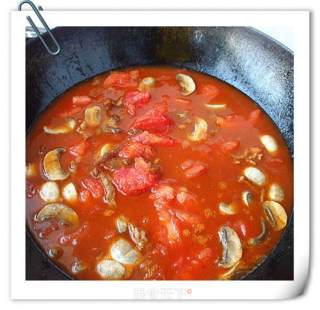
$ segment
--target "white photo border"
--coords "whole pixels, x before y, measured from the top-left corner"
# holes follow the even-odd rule
[[[31,12],[11,12],[11,109],[10,113],[11,129],[11,203],[10,210],[11,232],[11,298],[17,300],[55,300],[70,299],[75,300],[92,299],[96,300],[159,299],[226,299],[285,299],[294,297],[302,293],[309,274],[309,179],[309,72],[309,11],[303,11],[119,11],[44,11],[42,14],[50,26],[238,26],[261,27],[285,27],[291,30],[294,35],[294,143],[295,147],[294,164],[294,280],[290,281],[126,281],[29,281],[25,279],[25,172],[25,38],[26,15]]]

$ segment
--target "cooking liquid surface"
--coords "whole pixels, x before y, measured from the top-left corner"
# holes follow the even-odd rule
[[[119,238],[127,240],[140,256],[134,264],[122,264],[126,270],[123,279],[158,279],[177,280],[189,279],[198,280],[235,278],[252,268],[271,251],[278,241],[284,229],[276,231],[268,221],[262,205],[268,198],[270,184],[278,183],[284,191],[284,198],[280,203],[290,218],[292,204],[292,165],[289,152],[279,132],[267,115],[262,111],[246,96],[234,88],[216,79],[193,71],[164,67],[144,67],[124,70],[123,84],[115,79],[105,82],[109,72],[74,87],[58,98],[38,119],[27,138],[27,165],[34,164],[36,172],[27,178],[27,200],[26,207],[27,223],[34,237],[53,261],[73,277],[79,279],[102,279],[97,270],[97,264],[104,259],[111,259],[110,248]],[[135,167],[135,158],[123,160],[118,168],[119,151],[141,132],[150,132],[158,136],[174,138],[173,146],[148,145],[153,155],[140,154],[143,162],[148,164],[153,174],[152,184],[137,193],[126,193],[115,180],[114,171]],[[67,179],[55,181],[60,189],[59,202],[71,208],[77,213],[79,221],[78,225],[69,225],[55,218],[40,221],[36,215],[48,203],[42,200],[39,193],[42,184],[48,180],[43,169],[43,160],[46,153],[61,146],[65,151],[60,154],[60,161],[63,171],[75,166]],[[222,267],[223,246],[219,238],[219,229],[226,226],[232,228],[238,236],[242,249],[241,259],[231,268]],[[82,182],[88,178],[101,182],[95,169],[108,175],[115,189],[116,207],[108,205],[101,196],[95,198],[91,191]],[[101,123],[116,115],[116,128],[121,128],[121,132],[104,132],[100,126],[79,130],[87,107],[99,106],[102,112]],[[125,103],[124,97],[126,93],[136,91],[139,84],[144,77],[154,77],[155,85],[147,90],[150,95],[149,102],[136,104],[134,113],[127,113],[133,107]],[[131,130],[135,121],[153,110],[158,110],[171,121],[163,131],[160,125],[150,130],[141,129]],[[146,240],[141,250],[132,240],[127,229],[123,234],[118,232],[115,223],[121,215],[135,227],[145,232]],[[77,121],[74,130],[65,134],[45,134],[43,127],[61,125],[68,117]],[[191,76],[197,87],[191,95],[183,96],[181,86],[176,79],[177,72]],[[260,187],[243,176],[246,167],[255,167],[264,173],[266,180]],[[97,165],[95,160],[100,148],[107,143],[115,146],[117,151],[112,159],[108,158]],[[207,122],[206,138],[195,142],[192,138],[197,117]],[[61,197],[62,188],[72,181],[77,191],[77,200],[70,202]],[[263,135],[270,135],[276,140],[278,148],[276,152],[270,153],[259,139]],[[174,198],[163,199],[156,196],[161,185],[173,188]],[[263,241],[256,245],[250,245],[250,241],[262,232],[261,220],[266,224],[267,233]],[[86,141],[86,146],[81,155],[73,155],[72,147]],[[221,201],[232,206],[233,214],[223,214],[219,208]],[[241,197],[244,191],[250,192],[251,198],[250,206],[246,206]],[[75,103],[73,97],[88,96],[90,103]],[[218,108],[209,108],[204,104],[219,104]],[[250,149],[256,156],[250,157]]]

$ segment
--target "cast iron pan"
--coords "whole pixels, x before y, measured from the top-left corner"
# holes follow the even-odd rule
[[[278,127],[293,157],[293,53],[272,39],[250,28],[243,27],[96,27],[63,27],[54,29],[53,33],[61,46],[61,52],[56,56],[49,55],[38,39],[27,41],[26,53],[26,131],[51,101],[77,83],[109,70],[133,66],[152,65],[170,65],[192,69],[214,76],[232,85],[250,97],[265,110]],[[292,216],[280,241],[267,258],[254,270],[245,276],[243,280],[293,280],[293,220]],[[27,228],[26,241],[26,280],[60,280],[71,279],[54,265],[39,248]]]

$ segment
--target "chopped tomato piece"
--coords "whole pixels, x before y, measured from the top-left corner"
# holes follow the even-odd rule
[[[156,146],[175,146],[178,142],[174,139],[170,137],[162,136],[161,136],[144,131],[144,132],[141,133],[133,137],[132,138],[133,141],[139,142],[145,145]]]
[[[150,101],[151,96],[149,92],[131,91],[125,94],[123,98],[123,103],[127,110],[130,115],[135,115],[136,111],[136,109],[146,104]]]
[[[201,94],[209,99],[213,99],[218,95],[219,91],[219,90],[216,86],[207,84],[207,85],[202,86],[200,92],[201,90]]]
[[[102,185],[98,180],[91,178],[87,178],[82,181],[82,183],[83,187],[89,191],[92,194],[93,198],[101,198],[104,194],[104,190]]]
[[[152,188],[150,198],[156,200],[154,199],[159,199],[168,201],[176,199],[175,198],[175,192],[173,187],[169,185],[161,184],[158,185]]]
[[[164,209],[160,209],[159,211],[158,209],[158,216],[161,223],[163,223],[166,228],[167,232],[167,240],[169,244],[173,244],[178,242],[181,241],[180,233],[177,221],[177,220],[172,213],[171,215],[169,211]]]
[[[74,156],[79,157],[77,156],[82,156],[86,153],[85,152],[89,145],[89,142],[86,140],[70,147],[69,149],[69,153]]]
[[[89,104],[93,101],[92,100],[89,96],[73,96],[72,101],[73,105],[84,106]]]
[[[151,147],[147,145],[145,145],[141,143],[136,142],[132,142],[122,148],[119,153],[119,157],[127,159],[132,159],[138,157],[142,157],[147,159],[151,159],[154,155],[154,153]]]
[[[103,86],[107,88],[108,87],[112,86],[120,88],[124,88],[133,87],[137,86],[137,82],[132,80],[132,78],[130,74],[125,72],[113,72],[106,78],[103,84]]]
[[[255,110],[250,113],[248,121],[253,125],[256,125],[257,124],[259,119],[261,115],[261,110],[257,109]]]
[[[187,160],[180,165],[181,169],[185,171],[185,176],[188,178],[193,178],[202,175],[207,172],[208,168],[207,165],[199,161]]]
[[[36,193],[38,188],[39,187],[28,180],[26,182],[26,194],[27,198],[32,198]]]
[[[138,195],[147,191],[153,186],[154,186],[158,179],[158,175],[153,172],[151,168],[151,165],[146,162],[140,157],[135,159],[135,163],[134,167],[129,167],[131,168],[124,167],[117,170],[113,173],[113,181],[115,185],[120,192],[125,195]]]
[[[240,142],[238,141],[228,141],[224,143],[221,146],[221,150],[225,153],[231,152],[238,148],[240,144]]]
[[[133,123],[132,128],[144,130],[155,133],[167,133],[169,129],[169,126],[173,124],[173,121],[165,114],[157,110],[150,110],[142,116],[140,117]]]

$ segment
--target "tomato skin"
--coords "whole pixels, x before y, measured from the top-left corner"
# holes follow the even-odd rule
[[[89,191],[93,197],[94,198],[101,198],[104,194],[104,190],[101,184],[98,180],[91,178],[85,178],[82,182],[83,187]]]
[[[178,142],[174,139],[170,137],[162,136],[150,133],[146,131],[145,131],[141,133],[133,137],[132,136],[132,141],[140,142],[141,143],[145,145],[156,146],[167,146],[167,147],[171,146],[175,146]]]
[[[151,97],[150,93],[149,92],[131,91],[125,94],[123,98],[123,103],[126,108],[128,113],[133,116],[136,114],[136,109],[146,104],[150,101]]]
[[[78,106],[85,106],[91,103],[92,101],[92,99],[88,96],[74,96],[72,99],[72,101],[73,105]]]
[[[122,88],[133,87],[137,86],[137,82],[133,81],[131,76],[129,73],[125,72],[112,72],[104,81],[103,86],[106,88],[113,86],[117,88]]]
[[[171,119],[165,114],[157,110],[151,110],[146,113],[141,117],[137,119],[136,120],[132,126],[132,128],[144,130],[154,133],[167,133],[169,129],[170,125],[174,124],[173,123],[172,119]]]
[[[90,143],[86,140],[85,140],[69,148],[69,153],[72,155],[77,157],[80,156],[80,157],[84,155],[87,148],[89,147]]]

